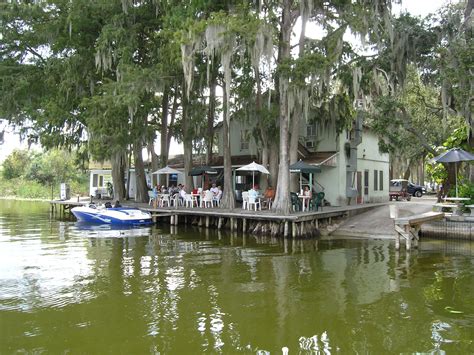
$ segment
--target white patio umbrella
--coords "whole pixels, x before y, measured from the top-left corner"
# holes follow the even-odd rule
[[[176,174],[182,174],[182,172],[172,168],[168,166],[165,167],[160,169],[154,172],[151,173],[159,175],[163,174],[167,175],[167,185],[169,185],[169,175]]]
[[[252,186],[256,185],[255,184],[254,180],[255,174],[255,172],[258,172],[266,174],[270,174],[268,170],[262,165],[261,165],[254,162],[251,163],[236,169],[238,171],[252,171],[253,182]]]
[[[431,159],[431,162],[440,163],[450,163],[455,162],[455,170],[456,190],[456,197],[458,197],[457,174],[457,163],[463,161],[470,161],[474,160],[474,155],[459,148],[453,148],[443,153],[438,156]]]

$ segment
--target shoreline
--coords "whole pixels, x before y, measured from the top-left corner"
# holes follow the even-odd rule
[[[8,200],[27,201],[33,201],[44,202],[48,202],[52,199],[34,198],[29,198],[13,196],[0,196],[0,199],[4,200]]]

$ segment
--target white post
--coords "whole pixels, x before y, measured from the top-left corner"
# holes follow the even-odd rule
[[[458,192],[457,177],[457,162],[455,162],[455,177],[456,193],[456,199],[458,196]]]
[[[398,206],[392,204],[392,205],[389,206],[390,210],[390,217],[391,219],[395,219],[398,218],[399,213],[399,209]]]

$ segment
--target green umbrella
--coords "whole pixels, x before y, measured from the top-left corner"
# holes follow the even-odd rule
[[[312,165],[309,164],[304,162],[300,159],[299,161],[289,166],[290,173],[300,173],[300,190],[302,190],[302,183],[301,179],[303,173],[307,173],[310,174],[310,186],[312,186],[312,179],[313,173],[317,173],[322,171],[320,166]]]

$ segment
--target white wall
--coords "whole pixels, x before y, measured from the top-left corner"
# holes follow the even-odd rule
[[[253,123],[243,124],[240,122],[235,120],[231,120],[229,129],[230,133],[230,140],[231,154],[232,156],[253,155],[257,155],[258,149],[252,134],[252,131],[255,124]],[[248,149],[241,149],[241,130],[246,129],[250,131],[249,145]],[[221,156],[223,155],[223,130],[222,125],[218,130],[218,155]]]
[[[388,201],[389,181],[389,153],[380,153],[378,146],[378,137],[373,133],[367,129],[364,129],[361,143],[358,148],[358,171],[362,172],[362,177],[364,180],[364,171],[368,169],[369,175],[368,183],[369,189],[368,199],[364,197],[364,203],[371,202],[383,202]],[[374,182],[374,171],[377,171],[378,176],[377,181],[378,185],[375,189]],[[380,171],[382,171],[383,179],[382,190],[379,189],[380,185]],[[364,182],[363,180],[362,186],[364,186]]]
[[[369,178],[368,182],[369,190],[368,198],[363,200],[364,203],[371,202],[381,202],[388,201],[389,165],[389,155],[385,153],[380,153],[378,147],[378,137],[368,129],[364,129],[362,136],[362,141],[358,148],[357,170],[361,172],[362,178],[361,186],[363,191],[364,189],[364,171],[369,170]],[[333,139],[334,142],[338,142],[338,147],[337,163],[336,167],[322,166],[322,172],[316,175],[316,179],[320,184],[324,186],[325,198],[332,206],[343,206],[347,204],[346,189],[346,168],[347,160],[344,149],[344,145],[347,140],[345,131],[339,134],[339,139]],[[374,170],[377,170],[378,177],[377,181],[378,183],[377,190],[374,189]],[[379,176],[379,171],[382,171],[383,179],[383,190],[379,190],[380,185]],[[356,199],[352,199],[351,203],[355,203]],[[357,187],[357,181],[354,186]]]

